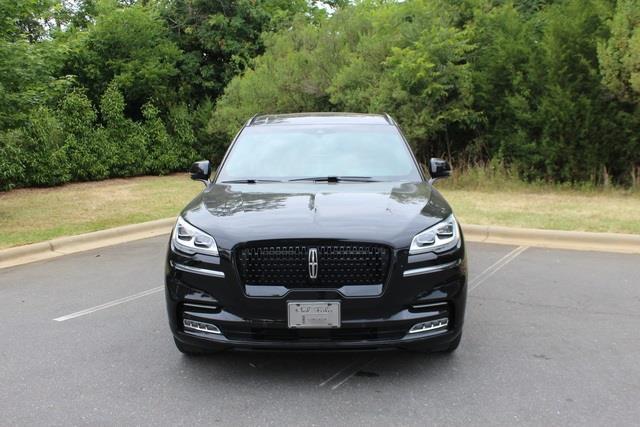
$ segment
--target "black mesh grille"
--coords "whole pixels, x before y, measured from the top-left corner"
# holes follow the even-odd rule
[[[253,246],[241,248],[237,255],[239,272],[243,284],[252,285],[274,285],[285,286],[289,288],[300,287],[326,287],[337,288],[347,285],[364,285],[383,284],[388,273],[390,253],[389,249],[383,246],[368,244],[323,244]],[[309,249],[316,249],[318,265],[317,278],[311,279],[309,273]]]

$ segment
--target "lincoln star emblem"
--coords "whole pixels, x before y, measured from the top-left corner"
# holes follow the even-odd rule
[[[309,277],[312,279],[316,279],[318,274],[318,253],[316,248],[310,248],[308,254],[308,259]]]

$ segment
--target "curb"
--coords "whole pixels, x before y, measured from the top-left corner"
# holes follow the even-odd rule
[[[515,228],[496,226],[463,225],[466,241],[486,243],[574,250],[640,254],[640,235],[609,233],[582,232]],[[74,253],[167,234],[175,222],[173,217],[147,222],[123,226],[74,236],[64,237],[8,249],[0,250],[0,269],[52,258]]]
[[[496,226],[464,225],[463,230],[467,241],[478,242],[559,249],[566,249],[584,251],[595,251],[634,254],[640,254],[640,235],[630,234],[584,232],[519,228]]]
[[[157,236],[169,233],[175,222],[175,218],[166,218],[147,222],[117,227],[99,231],[73,236],[57,238],[47,241],[6,249],[0,251],[0,269],[52,258],[74,253]]]

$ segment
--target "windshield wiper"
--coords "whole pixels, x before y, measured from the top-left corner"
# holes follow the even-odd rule
[[[323,177],[309,177],[299,178],[288,180],[291,181],[302,181],[325,182],[333,183],[344,182],[377,182],[370,177],[362,176],[327,176]]]
[[[222,183],[243,183],[252,184],[270,182],[283,182],[279,180],[263,179],[238,179],[236,180],[232,180],[222,181]]]

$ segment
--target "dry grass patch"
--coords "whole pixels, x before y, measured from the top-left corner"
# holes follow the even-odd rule
[[[612,192],[582,192],[574,190],[522,191],[473,191],[446,188],[441,190],[463,223],[486,225],[499,225],[516,227],[584,231],[630,233],[640,234],[640,195],[636,193]]]
[[[177,215],[187,202],[191,200],[203,187],[201,183],[190,180],[185,173],[162,177],[144,177],[108,180],[99,182],[76,183],[54,188],[30,189],[20,189],[0,194],[0,248],[36,242],[62,236],[79,234],[132,223],[142,222]]]
[[[0,194],[0,248],[14,246],[123,225],[174,216],[202,189],[202,184],[189,180],[187,173],[169,176],[116,179],[99,182],[69,184],[61,187],[38,189],[22,189]],[[640,196],[639,192],[581,190],[534,186],[520,183],[511,187],[491,188],[485,180],[471,180],[464,185],[441,182],[436,185],[446,197],[463,223],[474,224],[549,229],[630,233],[640,234]],[[475,187],[482,182],[482,188]]]

